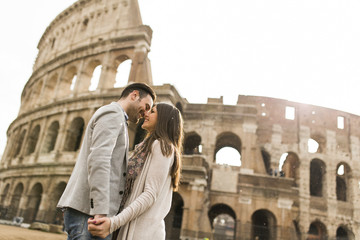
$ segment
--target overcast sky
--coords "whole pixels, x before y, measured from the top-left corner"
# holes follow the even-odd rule
[[[351,0],[223,0],[139,0],[143,23],[153,28],[153,37],[150,55],[154,85],[170,83],[176,86],[181,95],[193,103],[205,103],[208,97],[223,97],[226,104],[236,104],[237,94],[266,96],[333,108],[360,115],[360,80],[360,1]],[[37,44],[46,28],[57,15],[76,1],[70,0],[20,0],[16,1],[5,1],[0,9],[0,27],[1,31],[0,48],[0,105],[2,112],[0,119],[0,155],[6,146],[6,131],[10,123],[16,118],[20,105],[20,97],[24,86],[32,72],[32,67],[37,54]]]

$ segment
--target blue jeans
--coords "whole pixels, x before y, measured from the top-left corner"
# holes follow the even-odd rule
[[[93,236],[87,230],[88,226],[87,222],[88,220],[91,216],[88,215],[71,208],[66,208],[64,212],[64,220],[65,230],[68,234],[68,236],[67,240],[109,240],[111,239],[111,235],[110,235],[105,238],[104,239],[99,237]]]

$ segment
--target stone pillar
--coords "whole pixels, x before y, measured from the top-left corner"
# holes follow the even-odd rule
[[[134,54],[135,56],[133,60],[132,58],[132,66],[129,77],[129,83],[132,82],[142,82],[151,85],[153,84],[151,71],[150,62],[147,56],[149,50],[149,46],[145,43],[141,43],[135,47],[135,51]]]
[[[114,87],[116,74],[116,69],[114,69],[114,67],[112,63],[111,53],[110,52],[106,52],[102,66],[102,69],[100,77],[99,82],[97,89],[97,91],[105,90],[106,89],[110,89]]]
[[[264,172],[264,167],[261,169],[258,168],[260,167],[255,165],[256,161],[253,160],[257,159],[256,153],[256,149],[257,148],[251,147],[256,145],[256,132],[257,126],[255,123],[249,122],[245,122],[242,126],[244,134],[242,145],[241,160],[242,164],[241,166],[242,170],[246,170],[247,169],[252,171],[260,172]]]

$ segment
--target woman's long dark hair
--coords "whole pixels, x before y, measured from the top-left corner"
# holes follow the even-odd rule
[[[157,121],[154,132],[148,134],[144,141],[144,146],[147,153],[150,154],[151,152],[152,145],[155,140],[158,140],[160,143],[162,154],[167,157],[171,155],[174,150],[174,162],[171,171],[172,186],[174,191],[177,191],[179,186],[181,170],[181,158],[183,135],[183,120],[180,111],[175,107],[169,104],[163,103],[156,104],[157,114]]]

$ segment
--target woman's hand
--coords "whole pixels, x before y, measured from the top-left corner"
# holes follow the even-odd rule
[[[89,218],[88,221],[88,230],[92,235],[97,236],[103,238],[107,237],[110,233],[110,219],[107,217],[101,217],[103,218],[99,218],[93,219],[95,218]]]

